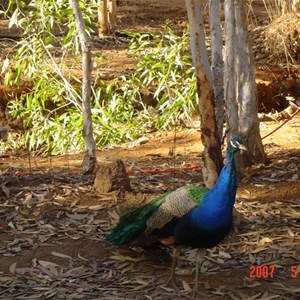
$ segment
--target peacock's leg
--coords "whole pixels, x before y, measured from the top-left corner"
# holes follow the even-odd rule
[[[198,291],[198,283],[199,271],[203,261],[204,261],[204,257],[207,251],[205,250],[207,249],[199,248],[198,248],[196,252],[196,271],[195,280],[194,293],[197,293]]]
[[[166,285],[172,285],[176,290],[177,288],[177,286],[175,280],[175,269],[177,265],[179,254],[180,254],[181,246],[177,245],[176,245],[174,246],[173,247],[173,258],[172,262],[171,273]]]

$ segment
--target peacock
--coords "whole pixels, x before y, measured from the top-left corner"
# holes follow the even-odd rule
[[[233,217],[233,207],[235,202],[236,192],[236,168],[234,159],[235,153],[242,149],[247,150],[239,137],[234,136],[229,139],[226,151],[226,163],[223,167],[217,181],[212,189],[193,186],[185,186],[171,192],[166,193],[151,202],[140,207],[121,216],[119,222],[106,237],[106,241],[115,246],[128,245],[148,246],[159,243],[166,246],[173,246],[173,260],[168,284],[172,283],[176,288],[176,284],[174,280],[175,270],[181,247],[186,246],[197,248],[196,257],[196,266],[195,285],[194,290],[198,291],[198,281],[199,269],[203,260],[207,248],[212,248],[222,241],[229,232],[232,225]]]

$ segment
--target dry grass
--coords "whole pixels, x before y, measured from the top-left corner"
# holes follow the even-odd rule
[[[258,27],[251,32],[254,46],[254,53],[257,61],[263,60],[270,63],[275,64],[277,63],[288,68],[292,66],[298,65],[300,61],[300,15],[293,13],[288,13],[280,16],[272,21],[267,25],[262,27]]]
[[[269,51],[276,60],[284,61],[288,64],[296,64],[300,62],[300,37],[299,33],[300,23],[300,18],[297,14],[293,13],[288,13],[290,14],[285,14],[271,22],[264,32],[265,36],[265,46],[267,51]]]

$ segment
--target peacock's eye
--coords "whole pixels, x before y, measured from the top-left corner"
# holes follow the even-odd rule
[[[230,141],[232,147],[239,149],[240,149],[241,144],[237,141]]]
[[[238,143],[235,141],[230,141],[232,147],[237,148],[238,148]]]

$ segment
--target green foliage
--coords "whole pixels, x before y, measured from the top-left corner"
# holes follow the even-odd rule
[[[13,10],[10,20],[10,26],[15,25],[23,29],[23,37],[15,54],[10,60],[6,59],[1,72],[5,73],[4,84],[9,85],[19,84],[22,80],[34,82],[30,93],[22,95],[20,99],[16,99],[8,105],[12,116],[23,120],[24,133],[18,145],[27,147],[31,150],[36,150],[53,154],[60,154],[73,149],[82,149],[84,145],[82,134],[82,111],[80,94],[76,85],[80,80],[70,74],[67,79],[61,70],[64,66],[72,67],[69,62],[79,63],[79,42],[76,36],[72,9],[68,0],[49,1],[45,0],[31,0],[28,4],[24,1],[11,0],[8,10]],[[97,8],[96,1],[91,1],[87,4],[80,1],[88,34],[92,33],[95,12]],[[61,50],[56,58],[56,52],[59,46]],[[61,61],[58,64],[58,56]]]
[[[117,79],[107,83],[103,81],[98,83],[99,85],[96,89],[92,101],[92,112],[94,128],[94,136],[98,144],[103,145],[123,142],[131,140],[142,132],[139,130],[140,122],[137,117],[137,112],[134,108],[134,104],[130,96],[133,90],[128,90],[128,82]]]
[[[12,15],[10,25],[17,25],[24,29],[24,36],[14,57],[4,62],[2,71],[5,75],[5,84],[14,85],[24,80],[31,81],[33,85],[30,92],[10,102],[9,107],[12,117],[24,120],[23,124],[24,134],[13,147],[25,147],[40,153],[61,154],[75,150],[82,150],[85,146],[82,134],[82,108],[80,80],[69,71],[77,67],[80,62],[79,44],[76,37],[72,11],[67,0],[32,0],[28,5],[23,1],[11,0]],[[167,27],[162,35],[126,33],[132,39],[130,50],[138,62],[136,69],[132,74],[107,82],[101,80],[94,83],[94,92],[91,100],[94,135],[97,145],[101,146],[131,140],[149,130],[158,129],[169,129],[178,124],[178,120],[186,121],[196,109],[196,84],[190,56],[187,51],[188,39],[187,31],[178,37]],[[87,2],[80,1],[86,25],[89,35],[95,29],[97,0]],[[154,116],[149,104],[142,102],[146,95],[156,104]],[[99,54],[95,59],[97,63],[103,59]]]
[[[171,126],[178,125],[178,119],[185,120],[191,118],[191,113],[197,111],[196,86],[196,82],[191,59],[191,55],[187,52],[187,48],[189,36],[187,30],[181,35],[175,35],[167,25],[166,30],[163,36],[155,35],[141,35],[136,37],[131,44],[131,49],[135,51],[135,56],[139,61],[135,72],[132,77],[132,84],[138,84],[141,90],[147,90],[157,103],[156,108],[161,113],[156,125],[157,128],[169,129]]]
[[[9,108],[12,116],[23,119],[24,133],[23,140],[24,144],[31,150],[35,150],[39,149],[39,153],[49,153],[53,155],[60,154],[81,149],[84,149],[85,144],[82,134],[82,111],[80,107],[64,99],[71,96],[67,94],[63,84],[54,77],[51,81],[43,79],[35,83],[33,88],[34,92],[24,95],[21,100],[10,101]],[[94,127],[94,136],[97,143],[102,146],[113,143],[125,142],[135,137],[139,134],[138,125],[138,119],[134,119],[136,112],[133,107],[122,98],[122,93],[116,92],[122,90],[126,85],[120,87],[120,82],[117,80],[108,84],[101,82],[92,99],[92,115]]]
[[[38,150],[42,153],[46,152],[52,154],[59,154],[64,153],[69,150],[82,148],[84,144],[81,132],[82,128],[82,114],[77,107],[64,99],[68,96],[62,82],[53,77],[49,78],[47,77],[35,82],[32,88],[32,92],[24,95],[19,99],[10,102],[8,107],[13,117],[23,119],[24,136],[22,138],[23,144],[31,150]]]
[[[40,72],[50,72],[47,60],[49,57],[49,52],[54,46],[61,46],[68,54],[72,53],[75,55],[79,55],[79,42],[75,30],[75,23],[73,19],[72,9],[69,0],[31,0],[28,4],[24,1],[14,0],[10,0],[8,11],[14,10],[10,18],[9,27],[15,25],[23,30],[23,38],[19,43],[19,47],[13,59],[15,63],[12,69],[6,74],[5,84],[18,84],[21,79],[30,80],[40,77]],[[82,9],[87,32],[90,35],[94,28],[94,17],[97,7],[96,1],[89,1],[89,3],[85,3],[81,0],[80,5]]]

